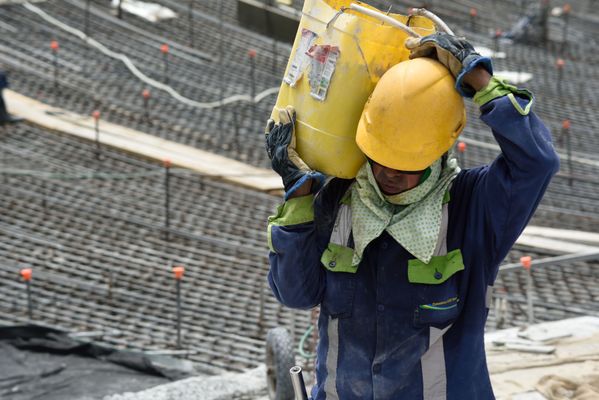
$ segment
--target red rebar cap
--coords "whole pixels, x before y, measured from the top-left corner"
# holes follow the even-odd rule
[[[186,269],[182,266],[176,266],[172,268],[173,274],[174,272],[175,279],[180,280],[181,280],[184,274],[185,270]]]
[[[460,141],[458,144],[458,151],[462,153],[466,151],[467,145],[465,142]]]
[[[169,48],[168,43],[167,45],[166,43],[161,45],[160,50],[163,54],[167,54],[169,52]]]
[[[147,99],[150,98],[150,91],[148,89],[144,89],[142,92],[142,94],[143,98]]]
[[[32,277],[32,269],[30,268],[25,268],[20,270],[20,274],[25,281],[30,281]]]
[[[520,258],[520,261],[522,265],[526,270],[530,270],[531,266],[532,259],[531,256],[524,256]]]
[[[55,52],[58,51],[59,47],[59,43],[55,40],[52,40],[50,44],[51,49]]]
[[[571,124],[569,119],[565,119],[562,123],[562,128],[568,130],[566,129],[570,129]]]
[[[407,11],[407,15],[410,16],[411,16],[415,13],[416,9],[417,8],[412,7],[408,7]]]
[[[248,52],[248,56],[251,58],[255,58],[257,54],[256,50],[252,49],[251,48]]]
[[[565,3],[567,4],[564,4],[563,9],[563,13],[565,14],[569,14],[571,11],[571,5],[569,3]]]
[[[495,30],[495,37],[498,38],[503,34],[503,31],[502,30],[498,28],[498,29]]]
[[[92,117],[96,120],[98,120],[99,119],[101,114],[100,115],[100,111],[96,110],[92,112]]]
[[[472,17],[476,17],[478,13],[477,9],[473,7],[474,8],[470,8],[470,16]]]
[[[556,61],[556,66],[558,69],[562,69],[565,65],[565,61],[561,58],[558,58]]]
[[[169,160],[168,158],[163,160],[163,164],[165,168],[170,168],[172,164],[170,158]]]

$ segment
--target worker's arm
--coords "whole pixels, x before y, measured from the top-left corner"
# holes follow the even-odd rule
[[[463,80],[465,84],[466,84],[478,92],[487,86],[491,80],[492,76],[486,69],[478,65],[465,75]]]
[[[320,256],[325,249],[319,247],[314,222],[314,193],[320,189],[324,180],[324,175],[311,169],[300,157],[295,148],[295,110],[289,106],[280,112],[278,125],[271,120],[266,125],[266,148],[274,170],[282,177],[285,190],[285,203],[278,208],[277,213],[268,219],[268,243],[271,251],[269,256],[271,266],[268,276],[268,280],[275,296],[284,305],[294,308],[310,308],[320,303],[324,292],[325,273],[320,264]]]
[[[481,118],[492,130],[494,136],[501,149],[501,154],[488,166],[465,171],[456,181],[457,186],[471,187],[470,212],[472,220],[482,220],[485,234],[484,245],[491,243],[489,257],[486,263],[490,269],[487,274],[490,281],[494,281],[497,271],[497,266],[507,254],[531,218],[545,191],[552,177],[559,168],[559,158],[553,147],[549,131],[531,109],[534,99],[530,92],[518,89],[495,78],[486,77],[487,72],[483,71],[472,76],[468,83],[478,90],[473,100],[480,106]],[[484,88],[479,86],[486,81]]]
[[[268,275],[268,281],[277,300],[288,307],[304,309],[311,308],[321,303],[325,287],[325,272],[320,263],[320,258],[325,246],[319,238],[314,224],[314,196],[310,195],[294,197],[288,200],[278,208],[276,215],[269,217],[268,233],[270,268]]]
[[[493,70],[491,60],[480,55],[467,40],[444,33],[437,33],[426,37],[406,40],[406,45],[411,51],[410,57],[431,57],[444,64],[456,79],[456,90],[464,97],[474,97],[474,101],[481,107],[481,118],[491,129],[501,149],[501,154],[490,166],[464,171],[457,177],[452,189],[452,201],[457,198],[457,207],[468,205],[468,209],[461,211],[469,217],[463,222],[472,230],[466,233],[478,241],[477,246],[485,256],[486,260],[476,260],[487,266],[487,280],[489,284],[494,281],[499,264],[508,252],[532,216],[548,185],[551,178],[559,169],[559,159],[552,145],[549,131],[532,111],[533,95],[492,77]]]

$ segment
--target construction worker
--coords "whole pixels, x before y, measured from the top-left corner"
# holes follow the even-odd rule
[[[12,115],[8,113],[4,99],[3,94],[3,90],[8,87],[8,81],[5,73],[0,70],[0,125],[8,123],[13,123],[21,121],[21,118]]]
[[[323,175],[304,164],[294,149],[294,110],[290,107],[282,113],[279,124],[267,123],[267,148],[274,170],[282,176],[286,201],[269,220],[270,271],[267,278],[276,298],[285,306],[301,309],[320,308],[316,371],[317,381],[312,391],[313,399],[461,400],[494,398],[486,365],[483,334],[494,283],[500,264],[528,222],[560,164],[547,129],[531,109],[533,96],[492,76],[491,60],[477,54],[466,40],[440,33],[406,43],[413,58],[392,68],[381,79],[363,110],[355,141],[368,159],[353,180],[335,178],[325,182]],[[473,97],[502,151],[490,165],[461,171],[450,151],[466,121],[462,97]]]

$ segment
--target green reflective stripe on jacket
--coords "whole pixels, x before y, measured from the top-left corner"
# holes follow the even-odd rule
[[[473,100],[479,107],[499,97],[507,96],[516,110],[522,115],[528,115],[534,102],[534,97],[531,92],[525,89],[520,89],[513,85],[511,85],[499,78],[493,76],[487,85],[476,93]],[[514,94],[527,98],[529,101],[525,108],[522,108],[515,98]]]
[[[296,225],[313,221],[314,217],[313,203],[314,199],[314,195],[308,195],[290,199],[284,203],[278,206],[276,214],[269,217],[268,220],[267,236],[269,249],[274,252],[276,252],[272,243],[271,230],[273,226],[283,226]]]
[[[329,243],[327,249],[322,253],[321,261],[324,267],[333,272],[343,272],[354,273],[358,270],[358,265],[352,265],[353,249],[333,243]]]
[[[408,279],[410,283],[429,284],[440,284],[444,282],[457,272],[464,270],[464,265],[461,252],[459,249],[455,249],[444,256],[433,256],[428,265],[417,259],[408,260]]]

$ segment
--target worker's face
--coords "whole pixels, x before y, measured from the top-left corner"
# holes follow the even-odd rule
[[[385,167],[373,161],[372,160],[371,164],[374,177],[381,191],[382,192],[387,195],[393,195],[401,193],[411,189],[417,186],[424,171],[401,171]]]

